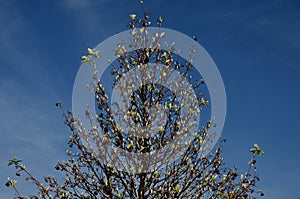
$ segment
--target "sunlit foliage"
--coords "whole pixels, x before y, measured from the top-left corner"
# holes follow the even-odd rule
[[[141,127],[146,126],[156,118],[149,114],[149,109],[155,109],[157,103],[164,107],[167,120],[165,124],[159,127],[157,132],[150,128],[145,132],[146,138],[134,134],[126,133],[130,128],[124,129],[114,121],[112,109],[108,95],[97,74],[96,60],[101,56],[101,52],[94,49],[89,48],[87,54],[82,57],[82,63],[87,63],[87,67],[92,67],[94,72],[93,83],[86,85],[95,96],[98,111],[96,115],[92,115],[87,107],[86,115],[90,122],[90,129],[84,129],[79,119],[74,117],[71,111],[65,112],[60,102],[55,104],[62,109],[65,122],[71,132],[70,139],[68,143],[69,147],[66,151],[69,159],[65,161],[58,161],[54,168],[65,175],[63,179],[58,179],[54,176],[47,176],[41,181],[34,177],[16,157],[9,161],[9,166],[14,165],[17,171],[16,176],[26,175],[27,180],[33,182],[37,187],[37,195],[25,197],[16,189],[17,181],[9,178],[5,185],[13,189],[16,193],[16,198],[58,198],[62,199],[81,198],[142,198],[222,198],[226,199],[263,197],[262,191],[256,189],[256,183],[260,180],[256,173],[256,162],[255,157],[264,153],[256,143],[250,151],[253,155],[248,164],[248,170],[244,173],[239,173],[236,168],[227,168],[222,157],[222,146],[225,140],[221,139],[213,151],[204,156],[204,152],[210,149],[204,147],[213,135],[210,131],[214,123],[210,120],[197,132],[195,137],[188,145],[187,149],[177,160],[147,172],[131,172],[127,170],[117,169],[110,165],[104,163],[105,154],[101,154],[103,144],[96,152],[90,149],[89,145],[84,144],[91,140],[95,143],[104,143],[104,139],[109,139],[115,146],[132,153],[150,153],[167,145],[177,136],[182,136],[184,132],[178,130],[181,125],[190,124],[192,128],[193,123],[189,123],[189,113],[184,117],[180,117],[180,107],[176,98],[177,93],[173,93],[164,86],[151,83],[139,86],[133,93],[125,91],[132,85],[118,87],[119,91],[130,101],[129,105],[115,110],[123,114],[124,120],[130,123],[130,127]],[[111,75],[115,86],[124,74],[132,69],[139,69],[140,74],[151,82],[146,70],[150,63],[160,64],[178,71],[191,83],[196,93],[197,104],[192,108],[200,112],[209,106],[209,99],[204,96],[200,88],[206,84],[202,79],[195,79],[191,73],[194,48],[190,53],[190,60],[180,60],[180,49],[175,49],[175,44],[169,44],[169,50],[161,50],[160,45],[160,39],[166,35],[160,31],[151,39],[149,48],[140,48],[130,52],[129,46],[139,45],[145,41],[143,35],[147,34],[147,28],[150,24],[150,17],[145,11],[141,2],[145,14],[140,20],[135,13],[129,16],[132,41],[128,46],[121,45],[116,46],[115,52],[118,58],[112,65]],[[167,80],[170,75],[167,70],[160,73],[160,78]],[[156,20],[158,29],[162,26],[163,20],[161,16]],[[182,80],[170,82],[180,88]],[[177,90],[183,92],[182,88]],[[188,127],[185,131],[189,131]],[[142,167],[146,165],[138,165]]]

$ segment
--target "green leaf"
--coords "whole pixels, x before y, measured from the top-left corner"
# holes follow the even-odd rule
[[[155,177],[158,178],[160,177],[160,175],[158,171],[155,171],[154,174]]]
[[[88,57],[86,56],[82,56],[81,61],[83,63],[85,63],[89,61]]]
[[[254,144],[254,146],[251,150],[250,148],[250,152],[251,152],[256,155],[263,155],[264,154],[264,150],[263,152],[258,144]]]
[[[180,191],[180,186],[181,185],[177,184],[174,189],[175,191],[175,192],[179,193]]]
[[[94,53],[94,50],[90,48],[88,48],[88,54],[91,55]]]
[[[18,160],[17,156],[16,158],[15,156],[13,159],[8,162],[8,166],[9,166],[13,165],[18,166],[21,161],[22,163],[22,160]]]
[[[129,17],[130,15],[130,20],[133,21],[136,19],[136,14],[130,14]]]
[[[255,153],[257,155],[263,155],[265,153],[261,150],[256,150]]]
[[[99,58],[100,56],[100,51],[95,51],[94,56],[94,57]]]
[[[218,176],[219,175],[213,175],[211,180],[212,182],[216,181],[216,180]]]

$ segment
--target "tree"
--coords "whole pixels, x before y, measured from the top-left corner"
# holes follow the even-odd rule
[[[60,180],[50,176],[44,178],[45,184],[34,177],[16,157],[10,160],[8,165],[15,165],[18,177],[22,172],[27,175],[27,179],[37,186],[37,195],[28,197],[36,198],[162,198],[253,198],[259,195],[263,196],[263,192],[255,188],[259,178],[256,173],[256,156],[264,153],[257,144],[250,150],[253,154],[249,162],[249,167],[245,174],[239,174],[236,168],[227,168],[221,155],[225,139],[219,141],[218,147],[212,153],[209,143],[214,135],[211,130],[214,125],[214,121],[209,121],[197,131],[197,122],[192,111],[199,112],[209,105],[209,101],[201,91],[205,84],[204,80],[195,78],[192,61],[194,49],[190,51],[190,60],[184,60],[176,53],[174,44],[169,44],[169,50],[160,49],[160,39],[165,36],[163,32],[158,32],[148,41],[147,30],[150,24],[149,17],[142,6],[144,15],[142,19],[137,20],[135,14],[130,15],[129,25],[132,38],[132,42],[126,46],[120,43],[115,50],[118,59],[111,63],[111,76],[114,77],[113,85],[118,93],[122,93],[120,101],[128,101],[128,103],[114,103],[109,101],[108,94],[98,75],[96,60],[100,57],[100,52],[95,49],[89,49],[86,55],[82,56],[82,63],[87,63],[93,70],[93,82],[87,85],[94,97],[97,105],[97,114],[93,115],[88,107],[85,113],[91,128],[85,129],[79,118],[74,117],[72,111],[65,112],[60,102],[55,103],[62,110],[65,121],[71,132],[67,154],[70,158],[63,162],[58,161],[55,169],[64,173],[64,179]],[[25,198],[18,191],[16,187],[16,180],[8,179],[6,186],[13,188],[16,193],[16,198]],[[141,155],[136,159],[131,156],[119,154],[110,148],[112,145],[124,152]],[[179,140],[196,129],[193,139],[182,144]],[[159,76],[159,82],[153,80],[153,76],[149,75],[149,71]],[[160,16],[156,23],[160,29],[163,20]],[[190,84],[195,95],[189,92],[186,81]],[[141,84],[135,85],[131,79],[139,79]],[[129,50],[127,46],[139,46],[134,50]],[[178,97],[185,92],[185,99]],[[149,41],[151,46],[143,47]],[[175,91],[168,88],[175,85]],[[165,146],[168,150],[161,151]],[[164,123],[159,119],[165,119]]]

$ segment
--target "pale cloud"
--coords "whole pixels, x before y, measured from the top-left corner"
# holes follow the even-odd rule
[[[69,7],[77,9],[80,9],[89,7],[91,3],[89,0],[65,0],[63,1],[66,6]]]
[[[93,5],[93,1],[89,0],[63,0],[63,2],[67,7],[71,7],[76,9],[80,9],[91,8]],[[108,2],[113,0],[98,0],[95,2],[99,3],[103,3]]]
[[[8,58],[12,55],[16,55],[13,53],[19,53],[17,47],[14,43],[15,38],[14,37],[16,33],[20,32],[25,28],[25,24],[19,11],[12,5],[8,3],[4,3],[4,5],[1,5],[0,10],[0,28],[1,26],[0,33],[0,54],[2,54],[2,57]]]
[[[57,96],[56,92],[52,86],[51,78],[45,74],[49,74],[49,69],[55,64],[53,60],[46,56],[40,57],[40,49],[44,47],[35,45],[41,40],[41,36],[35,32],[35,27],[31,26],[30,22],[27,21],[18,8],[9,3],[6,3],[0,7],[0,27],[4,27],[0,29],[0,55],[2,63],[0,67],[0,78],[0,85],[4,84],[9,75],[10,80],[16,80],[15,84],[19,84],[30,83],[37,87],[42,91],[46,91],[53,96]],[[20,43],[20,38],[27,42]],[[0,88],[0,92],[3,92],[4,87]],[[18,92],[14,95],[19,96]],[[3,99],[0,102],[4,104]],[[27,41],[24,38],[28,37]],[[34,45],[30,42],[34,42]],[[30,93],[26,94],[30,96]]]
[[[72,24],[77,29],[76,33],[85,41],[89,41],[94,40],[100,42],[104,40],[108,37],[126,28],[127,23],[127,19],[122,22],[115,20],[120,18],[120,12],[116,9],[121,5],[122,1],[112,0],[73,0],[63,0],[60,4],[63,9],[67,12],[69,17]],[[94,47],[99,43],[94,43],[93,46],[86,46],[89,47]],[[126,12],[125,7],[122,12]],[[128,16],[128,12],[123,16]],[[111,30],[115,29],[115,31]]]
[[[5,179],[9,176],[14,176],[14,168],[7,168],[7,161],[15,155],[24,160],[29,169],[39,178],[46,175],[52,171],[57,159],[63,159],[64,155],[63,151],[59,146],[66,142],[67,138],[67,134],[62,134],[63,130],[61,129],[63,121],[59,110],[53,111],[53,102],[50,101],[57,94],[52,84],[53,77],[49,77],[47,72],[53,62],[45,57],[41,58],[32,52],[38,51],[38,46],[26,46],[32,38],[39,40],[39,36],[17,7],[13,5],[12,1],[5,1],[0,8],[0,58],[1,63],[0,68],[0,150],[0,184],[5,183]],[[0,198],[12,198],[13,192],[3,186],[0,186]],[[18,186],[23,193],[28,193],[35,186],[29,186],[29,182]],[[20,37],[23,39],[24,43],[19,42]],[[29,35],[28,40],[24,39]]]

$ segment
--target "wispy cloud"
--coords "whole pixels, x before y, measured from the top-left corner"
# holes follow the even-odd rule
[[[0,53],[2,54],[2,58],[6,58],[10,57],[15,54],[12,54],[18,52],[17,47],[18,46],[13,45],[12,41],[13,41],[17,38],[14,38],[15,34],[16,33],[21,32],[24,27],[24,21],[18,10],[14,7],[9,2],[5,2],[0,8],[0,24],[2,28],[0,30]]]
[[[109,25],[108,23],[110,22],[105,22],[105,13],[106,13],[103,9],[103,7],[98,7],[103,3],[108,2],[108,0],[93,1],[87,0],[84,1],[80,0],[64,0],[63,2],[62,0],[62,5],[65,9],[65,10],[70,12],[70,16],[73,18],[72,21],[75,21],[78,33],[80,34],[83,39],[88,40],[88,38],[92,37],[93,38],[98,38],[106,34],[107,33],[107,29],[105,28]]]
[[[55,122],[63,123],[62,118],[58,120],[54,119],[60,116],[59,111],[53,111],[51,105],[51,101],[56,95],[55,87],[52,86],[53,78],[49,77],[47,68],[53,62],[44,58],[40,58],[38,54],[34,53],[38,51],[37,45],[28,45],[34,36],[38,37],[34,31],[34,27],[30,26],[22,14],[20,10],[9,1],[5,1],[0,8],[0,49],[0,114],[0,165],[1,169],[0,176],[0,184],[5,183],[6,177],[14,175],[13,168],[7,168],[7,161],[14,156],[22,158],[33,173],[39,177],[46,175],[51,171],[57,159],[64,157],[61,149],[67,138],[63,133],[62,126]],[[6,187],[0,186],[1,198],[11,198],[12,194]],[[21,191],[30,192],[28,186],[20,185]],[[22,40],[26,36],[28,40]],[[20,43],[20,36],[22,41],[25,41]]]

